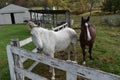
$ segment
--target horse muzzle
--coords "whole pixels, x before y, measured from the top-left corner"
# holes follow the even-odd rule
[[[42,48],[37,48],[38,51],[42,51],[44,49]]]

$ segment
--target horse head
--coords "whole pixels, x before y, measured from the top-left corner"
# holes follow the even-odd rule
[[[88,25],[88,23],[90,19],[89,15],[87,19],[84,19],[82,16],[81,23],[81,27],[89,26]]]
[[[34,28],[31,30],[31,34],[32,40],[36,47],[38,51],[42,51],[43,49],[43,45],[42,36],[41,32],[37,26],[36,28]]]
[[[38,26],[38,25],[34,23],[35,22],[28,20],[23,21],[27,23],[30,30],[33,28]]]
[[[26,22],[28,25],[31,32],[31,34],[32,40],[35,45],[38,51],[39,49],[40,51],[43,49],[43,45],[41,37],[41,32],[38,26],[38,24],[37,26],[34,22],[26,20],[23,22]]]

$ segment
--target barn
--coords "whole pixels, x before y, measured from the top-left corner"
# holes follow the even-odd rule
[[[1,9],[0,10],[0,25],[7,24],[14,24],[23,23],[24,20],[29,20],[30,18],[29,8],[27,8],[13,4],[10,4],[6,6]]]

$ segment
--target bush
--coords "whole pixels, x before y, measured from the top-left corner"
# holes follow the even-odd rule
[[[120,15],[108,15],[110,16],[106,16],[102,18],[102,23],[107,24],[111,26],[120,26]]]
[[[102,10],[105,11],[112,12],[115,13],[113,14],[118,13],[116,12],[120,10],[120,6],[119,3],[120,5],[120,0],[105,0],[103,3]]]

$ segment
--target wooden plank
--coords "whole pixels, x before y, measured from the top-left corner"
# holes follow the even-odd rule
[[[20,68],[23,68],[23,63],[21,61],[21,56],[11,53],[13,54],[14,62],[14,66],[16,66]],[[19,39],[12,39],[11,42],[11,46],[14,46],[20,48]],[[16,73],[15,72],[16,78],[16,80],[24,80],[24,76],[20,74]]]
[[[21,41],[20,42],[20,47],[21,47],[31,42],[32,42],[32,38],[30,37],[25,39]]]
[[[70,13],[68,12],[67,11],[65,16],[66,18],[66,22],[68,23],[68,27],[70,27],[71,24],[70,19]]]
[[[66,80],[77,80],[77,75],[73,74],[69,72],[66,72]]]
[[[30,71],[36,66],[37,66],[39,62],[35,62],[26,70]]]
[[[76,64],[75,64],[61,60],[53,58],[43,55],[36,53],[36,54],[30,51],[24,50],[26,49],[21,49],[16,47],[12,47],[12,52],[14,52],[14,53],[19,55],[24,56],[33,60],[43,63],[56,68],[69,72],[72,72],[70,73],[75,74],[89,79],[94,80],[120,80],[120,76],[108,73],[98,70],[96,70],[96,69],[83,66]]]
[[[33,52],[37,52],[37,49],[36,48],[31,51]]]
[[[56,31],[54,30],[58,30],[63,27],[68,25],[68,23],[65,23],[65,24],[58,26],[52,29],[52,30]]]
[[[24,62],[29,58],[23,57],[22,57],[21,61]],[[36,48],[31,51],[33,52],[37,52],[37,49]]]
[[[16,67],[15,68],[16,72],[25,76],[33,80],[48,80],[48,79],[38,75],[29,71]]]
[[[11,80],[16,80],[15,72],[14,67],[14,63],[13,56],[11,50],[11,46],[9,45],[8,44],[6,48],[7,52],[8,62],[9,65],[10,75]]]

